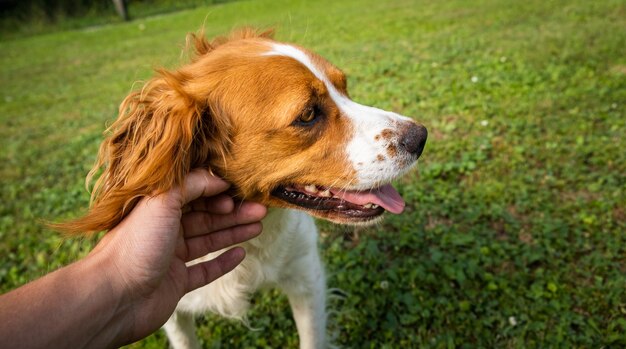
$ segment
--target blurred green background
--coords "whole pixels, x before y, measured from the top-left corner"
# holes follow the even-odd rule
[[[626,112],[626,4],[621,0],[584,1],[512,0],[416,1],[303,1],[269,0],[210,3],[205,1],[129,1],[131,21],[121,21],[108,1],[85,3],[80,11],[21,9],[11,0],[2,0],[0,40],[0,291],[5,292],[83,256],[95,242],[88,239],[64,239],[44,226],[42,220],[59,220],[77,216],[89,206],[83,180],[95,158],[104,128],[116,118],[118,104],[133,87],[150,78],[154,67],[175,67],[185,62],[181,52],[186,34],[205,26],[208,36],[223,34],[241,25],[277,28],[277,39],[298,43],[320,53],[348,73],[351,95],[356,101],[411,116],[428,127],[430,136],[418,168],[396,183],[408,206],[403,215],[391,216],[375,228],[357,229],[320,222],[322,252],[335,296],[330,299],[331,328],[338,346],[349,348],[617,348],[626,347]],[[274,290],[256,294],[249,324],[261,331],[251,331],[242,324],[208,315],[198,319],[198,333],[206,348],[274,348],[297,347],[297,336],[286,298]],[[130,347],[163,348],[168,344],[160,332]]]

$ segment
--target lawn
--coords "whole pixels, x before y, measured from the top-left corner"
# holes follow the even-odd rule
[[[175,67],[186,59],[181,54],[185,34],[204,25],[210,37],[242,25],[277,28],[277,39],[295,42],[319,52],[348,73],[351,95],[356,101],[412,116],[429,128],[430,137],[417,169],[396,183],[408,206],[403,215],[391,216],[375,228],[357,229],[320,222],[323,255],[335,297],[330,298],[331,326],[337,345],[348,348],[616,348],[626,346],[626,14],[624,1],[494,1],[278,1],[263,0],[234,2],[115,24],[0,41],[0,291],[5,292],[87,254],[94,240],[65,239],[45,227],[44,222],[78,216],[89,205],[83,179],[94,160],[105,126],[115,119],[119,103],[138,81],[149,79],[155,66]],[[286,298],[273,290],[256,294],[249,324],[259,331],[252,331],[239,323],[208,316],[198,319],[198,331],[206,348],[294,348],[298,341]],[[131,347],[164,348],[167,339],[160,332]]]

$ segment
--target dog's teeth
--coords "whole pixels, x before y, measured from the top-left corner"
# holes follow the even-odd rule
[[[313,193],[317,193],[318,191],[317,187],[314,185],[307,185],[303,188],[308,192]]]
[[[333,195],[331,194],[329,189],[327,189],[319,193],[319,196],[324,197],[330,197]]]
[[[379,207],[380,206],[376,204],[372,204],[371,208],[375,209]]]
[[[369,203],[367,204],[366,204],[362,207],[369,209],[371,209],[373,205],[374,204]]]

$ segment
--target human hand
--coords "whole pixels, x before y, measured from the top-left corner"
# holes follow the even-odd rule
[[[123,342],[131,342],[146,336],[162,326],[172,313],[181,297],[190,291],[207,284],[235,268],[244,259],[245,253],[240,246],[225,252],[213,260],[187,267],[185,263],[208,254],[255,237],[262,231],[261,220],[268,210],[262,205],[248,202],[236,206],[231,197],[221,193],[228,188],[229,184],[203,170],[194,170],[186,178],[183,188],[176,188],[155,197],[143,198],[123,221],[103,237],[90,256],[104,260],[112,265],[106,269],[114,292],[124,297],[120,304],[124,307],[125,319],[131,319]]]

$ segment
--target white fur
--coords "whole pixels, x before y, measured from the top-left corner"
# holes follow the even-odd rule
[[[176,349],[200,347],[195,337],[192,316],[209,311],[230,318],[243,319],[249,307],[249,299],[256,290],[266,287],[278,287],[288,296],[292,309],[300,338],[300,348],[314,349],[327,348],[326,333],[326,318],[325,303],[326,289],[324,273],[317,249],[317,231],[313,219],[303,212],[283,209],[271,209],[267,216],[263,221],[263,233],[258,237],[240,245],[246,249],[247,255],[243,262],[231,272],[210,284],[187,294],[181,299],[175,312],[164,326],[172,347]],[[202,262],[216,257],[221,251],[196,260],[189,264]]]
[[[391,112],[357,103],[353,101],[338,91],[321,69],[317,67],[305,52],[291,45],[283,44],[272,44],[272,50],[264,54],[270,56],[275,55],[291,57],[305,66],[320,80],[325,84],[330,96],[342,112],[344,116],[350,119],[354,131],[351,139],[347,145],[347,153],[350,160],[357,173],[357,180],[350,189],[368,189],[390,181],[398,176],[399,172],[408,170],[413,161],[404,161],[402,155],[392,156],[387,153],[388,146],[398,142],[398,138],[384,139],[375,137],[387,128],[397,135],[401,123],[412,122],[410,118]],[[378,155],[382,155],[385,160],[378,160]]]

